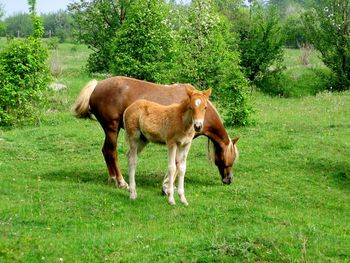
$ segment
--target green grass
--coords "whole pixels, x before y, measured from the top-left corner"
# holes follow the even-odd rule
[[[59,58],[63,60],[64,69],[58,80],[68,85],[68,90],[58,94],[59,101],[64,102],[58,110],[48,112],[41,125],[0,131],[0,262],[172,262],[213,261],[224,262],[261,261],[284,262],[350,262],[350,92],[329,94],[323,93],[316,96],[293,99],[272,98],[258,93],[253,94],[257,122],[255,126],[228,130],[231,136],[239,136],[240,161],[235,166],[235,182],[229,186],[222,185],[217,169],[206,161],[206,140],[203,136],[194,141],[190,151],[186,179],[186,190],[189,207],[182,206],[176,196],[177,205],[172,208],[161,194],[161,181],[167,168],[165,147],[149,145],[140,156],[136,177],[138,198],[135,202],[130,201],[127,191],[118,189],[107,183],[107,171],[101,152],[104,133],[97,122],[74,119],[69,112],[70,105],[86,81],[90,78],[81,67],[89,52],[83,47],[73,55],[70,45],[60,45]],[[127,178],[126,147],[122,133],[118,151],[122,171]]]

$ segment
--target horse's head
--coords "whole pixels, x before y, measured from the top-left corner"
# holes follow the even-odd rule
[[[239,137],[236,138],[232,139],[230,139],[229,145],[221,145],[221,147],[215,146],[215,144],[214,143],[215,151],[215,163],[218,168],[224,184],[230,184],[233,179],[233,165],[236,160],[237,160],[239,155],[237,145],[236,146],[238,139],[239,141]]]
[[[207,109],[208,99],[211,93],[211,89],[206,90],[208,91],[201,92],[197,90],[189,88],[186,88],[187,93],[189,97],[190,101],[189,107],[192,112],[192,121],[196,132],[201,132],[203,128],[204,117]]]

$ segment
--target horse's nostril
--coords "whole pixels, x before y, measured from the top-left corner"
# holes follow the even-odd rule
[[[194,124],[194,127],[195,131],[201,131],[202,127],[202,125],[200,124]]]

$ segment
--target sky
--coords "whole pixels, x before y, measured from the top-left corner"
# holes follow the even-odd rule
[[[73,0],[37,0],[36,3],[36,10],[38,14],[43,13],[55,12],[56,11],[60,9],[66,9],[66,6],[70,3],[75,1]],[[12,15],[15,13],[23,12],[28,13],[28,5],[27,0],[0,0],[0,4],[3,8],[5,12],[5,17]]]

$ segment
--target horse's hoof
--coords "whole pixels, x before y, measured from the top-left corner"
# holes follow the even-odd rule
[[[181,202],[184,206],[188,206],[189,205],[187,201],[181,201]]]
[[[166,196],[167,194],[168,196],[168,189],[164,188],[162,188],[162,195]]]
[[[174,199],[170,199],[172,200],[168,200],[169,204],[171,205],[175,205],[176,204]]]
[[[131,193],[130,194],[130,199],[132,200],[136,200],[137,196],[137,193],[135,192]]]
[[[118,185],[119,188],[122,189],[129,189],[129,185],[123,180],[124,181],[121,181]]]
[[[162,189],[162,195],[168,195],[168,188],[164,187]],[[176,189],[178,188],[174,187],[174,191],[176,191]]]

